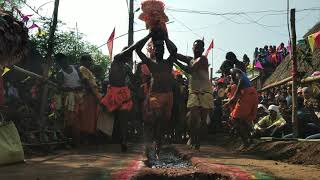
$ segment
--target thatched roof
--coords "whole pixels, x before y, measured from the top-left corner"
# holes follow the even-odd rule
[[[0,8],[0,63],[1,65],[10,64],[14,64],[22,59],[26,54],[28,50],[27,48],[28,36],[28,31],[23,22],[21,22],[15,19],[10,12],[7,12]]]
[[[24,58],[22,58],[20,62],[16,64],[18,66],[26,70],[33,72],[37,74],[42,75],[43,71],[43,64],[45,61],[35,47],[30,44],[29,43],[28,48],[29,50]],[[15,82],[19,82],[27,78],[29,76],[28,75],[13,69],[4,75],[4,77],[6,81]]]
[[[301,78],[304,78],[310,76],[315,71],[320,71],[320,49],[316,49],[312,55],[309,53],[305,53],[305,55],[302,51],[298,51],[297,66],[298,64],[298,72]],[[291,76],[292,64],[288,55],[285,60],[279,65],[271,76],[265,81],[264,86],[264,87],[278,81],[280,81]]]
[[[320,31],[320,21],[310,29],[303,37],[303,38],[307,38],[308,36],[317,32]]]
[[[315,71],[320,71],[320,49],[316,49],[312,54],[309,51],[308,47],[301,46],[299,50],[299,46],[298,45],[297,47],[298,55],[297,59],[298,71],[300,77],[303,78],[309,76]],[[284,61],[280,64],[272,74],[264,83],[264,87],[271,84],[282,80],[291,76],[292,66],[292,64],[289,56],[287,56]],[[320,21],[316,24],[303,36],[305,39],[310,35],[319,31],[320,31]],[[303,50],[300,49],[305,49]]]

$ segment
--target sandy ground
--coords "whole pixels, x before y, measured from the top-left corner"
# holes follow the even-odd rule
[[[217,177],[228,179],[230,177],[237,179],[316,179],[320,179],[320,167],[315,165],[296,165],[272,160],[268,160],[255,156],[241,153],[220,144],[203,145],[200,151],[190,150],[184,145],[173,145],[179,153],[185,158],[190,160],[194,166],[190,168],[172,169],[168,168],[164,169],[151,169],[146,167],[143,162],[147,159],[144,154],[144,146],[140,143],[134,143],[129,145],[129,152],[124,154],[120,152],[119,145],[112,145],[112,144],[97,146],[93,146],[76,150],[63,151],[53,155],[42,157],[35,157],[26,160],[26,163],[4,166],[0,167],[0,180],[12,179],[17,180],[57,180],[76,180],[74,179],[87,180],[122,179],[131,179],[133,176],[138,177],[147,174],[160,174],[169,177],[178,177],[186,174],[201,173],[217,174]],[[150,177],[154,180],[158,179]]]
[[[277,161],[271,160],[266,160],[255,156],[245,155],[227,149],[223,147],[216,146],[206,145],[202,147],[200,152],[195,152],[194,150],[190,150],[184,146],[178,145],[176,147],[181,154],[187,157],[191,157],[192,162],[198,166],[196,167],[204,168],[215,171],[222,171],[229,175],[234,176],[241,175],[242,178],[247,179],[275,179],[320,179],[320,170],[319,166],[301,165],[295,165]]]
[[[111,144],[98,147],[93,146],[89,148],[85,148],[76,150],[61,152],[59,154],[50,156],[27,159],[25,163],[12,165],[8,166],[0,167],[0,179],[5,180],[9,179],[16,180],[83,180],[94,180],[117,179],[127,179],[138,170],[142,168],[143,149],[143,145],[130,144],[130,151],[125,154],[121,153],[120,150],[119,145],[114,145]]]

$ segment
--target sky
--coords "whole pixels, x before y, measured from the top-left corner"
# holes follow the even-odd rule
[[[188,10],[201,11],[207,11],[215,13],[228,13],[279,10],[287,10],[287,0],[267,0],[269,1],[256,0],[164,0],[166,7],[166,13],[172,23],[167,25],[169,37],[176,45],[179,53],[192,56],[192,44],[195,40],[204,38],[206,43],[207,48],[213,38],[215,46],[208,58],[214,72],[218,70],[221,64],[225,59],[225,54],[229,51],[233,51],[237,56],[240,61],[245,53],[252,59],[254,48],[266,45],[278,45],[282,42],[287,43],[289,39],[287,25],[287,14],[271,12],[267,13],[232,15],[219,15],[192,13]],[[59,19],[66,23],[65,28],[75,29],[77,23],[79,32],[85,34],[85,40],[99,46],[105,43],[110,35],[114,27],[116,28],[116,37],[128,33],[128,9],[126,0],[60,0],[59,15]],[[299,11],[299,10],[311,8],[320,8],[320,0],[290,0],[290,8],[296,8],[297,12],[296,17],[296,24],[297,38],[301,39],[304,34],[316,23],[320,20],[320,10],[310,11]],[[43,16],[51,17],[53,9],[53,1],[47,0],[27,0],[27,3],[36,9],[44,3],[50,2],[39,9],[39,13]],[[119,53],[124,46],[128,44],[127,35],[114,40],[114,50],[113,54]],[[135,12],[135,19],[134,30],[145,29],[145,23],[137,18],[142,11]],[[135,42],[146,36],[149,32],[146,30],[135,32],[134,37]],[[141,0],[134,0],[136,10],[140,7]],[[178,9],[187,9],[189,13],[172,11]],[[28,7],[23,8],[24,13],[33,13]],[[100,48],[106,54],[108,54],[107,45]],[[135,60],[140,61],[136,55],[133,56]]]

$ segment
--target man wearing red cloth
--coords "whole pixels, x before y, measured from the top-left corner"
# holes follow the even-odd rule
[[[169,39],[166,32],[162,30],[158,29],[156,30],[152,30],[146,37],[139,41],[136,45],[136,51],[141,60],[147,65],[152,75],[153,80],[151,88],[150,97],[149,104],[150,102],[150,108],[153,113],[153,131],[155,142],[155,147],[157,158],[159,157],[161,143],[161,139],[163,135],[165,126],[168,126],[171,116],[171,112],[173,104],[173,97],[172,88],[174,79],[172,74],[173,64],[176,57],[177,49],[173,42]],[[149,58],[141,51],[144,46],[150,38],[152,38],[154,47],[156,63]],[[163,60],[164,50],[164,44],[164,40],[170,54],[167,60]]]
[[[127,141],[128,121],[130,117],[130,112],[133,106],[133,103],[129,87],[128,88],[128,83],[132,77],[132,71],[129,63],[132,62],[132,52],[134,49],[134,45],[129,48],[125,48],[121,53],[116,55],[111,65],[109,80],[110,85],[108,88],[107,93],[103,99],[102,99],[101,103],[106,106],[108,111],[113,112],[116,118],[117,123],[114,123],[120,126],[115,128],[120,130],[121,151],[126,153],[127,149]]]
[[[230,70],[233,83],[237,85],[235,92],[231,98],[224,106],[225,108],[235,103],[235,104],[232,108],[230,115],[235,127],[241,138],[244,144],[244,145],[248,145],[249,141],[249,137],[252,124],[255,119],[257,114],[258,102],[258,97],[256,89],[251,85],[250,81],[244,72],[236,68]],[[221,72],[225,74],[228,72]]]

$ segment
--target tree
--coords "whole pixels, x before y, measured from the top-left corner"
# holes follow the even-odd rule
[[[6,10],[11,11],[12,11],[12,8],[15,7],[21,7],[23,4],[24,2],[25,4],[26,0],[0,0],[0,7]]]
[[[28,50],[27,46],[28,38],[28,31],[27,29],[22,22],[18,20],[13,16],[11,12],[8,12],[4,10],[0,7],[0,64],[4,65],[6,64],[11,65],[16,63],[22,59],[26,54]]]
[[[57,25],[58,21],[58,16],[59,4],[60,0],[55,0],[55,3],[53,13],[52,22],[50,23],[49,34],[46,48],[47,52],[45,56],[46,58],[46,62],[43,67],[44,71],[43,72],[43,76],[46,78],[50,77],[49,76],[49,71],[53,63],[52,57],[54,45],[55,35]],[[49,89],[48,84],[45,84],[42,91],[41,101],[40,112],[40,116],[39,121],[40,127],[43,127],[45,121],[47,117],[45,112],[47,111],[48,97],[48,93]]]
[[[53,43],[54,45],[53,53],[63,53],[68,56],[72,63],[78,64],[81,56],[85,54],[90,54],[94,61],[95,65],[101,66],[106,73],[110,64],[110,60],[109,56],[103,54],[101,50],[97,46],[90,43],[84,40],[84,34],[75,32],[74,30],[62,30],[58,28],[55,34],[55,38]],[[37,22],[43,24],[40,32],[31,35],[31,40],[33,44],[44,57],[48,49],[46,49],[47,45],[48,33],[47,34],[50,25],[51,19],[46,19],[42,18]],[[65,24],[61,21],[58,22],[58,27],[63,27]]]

